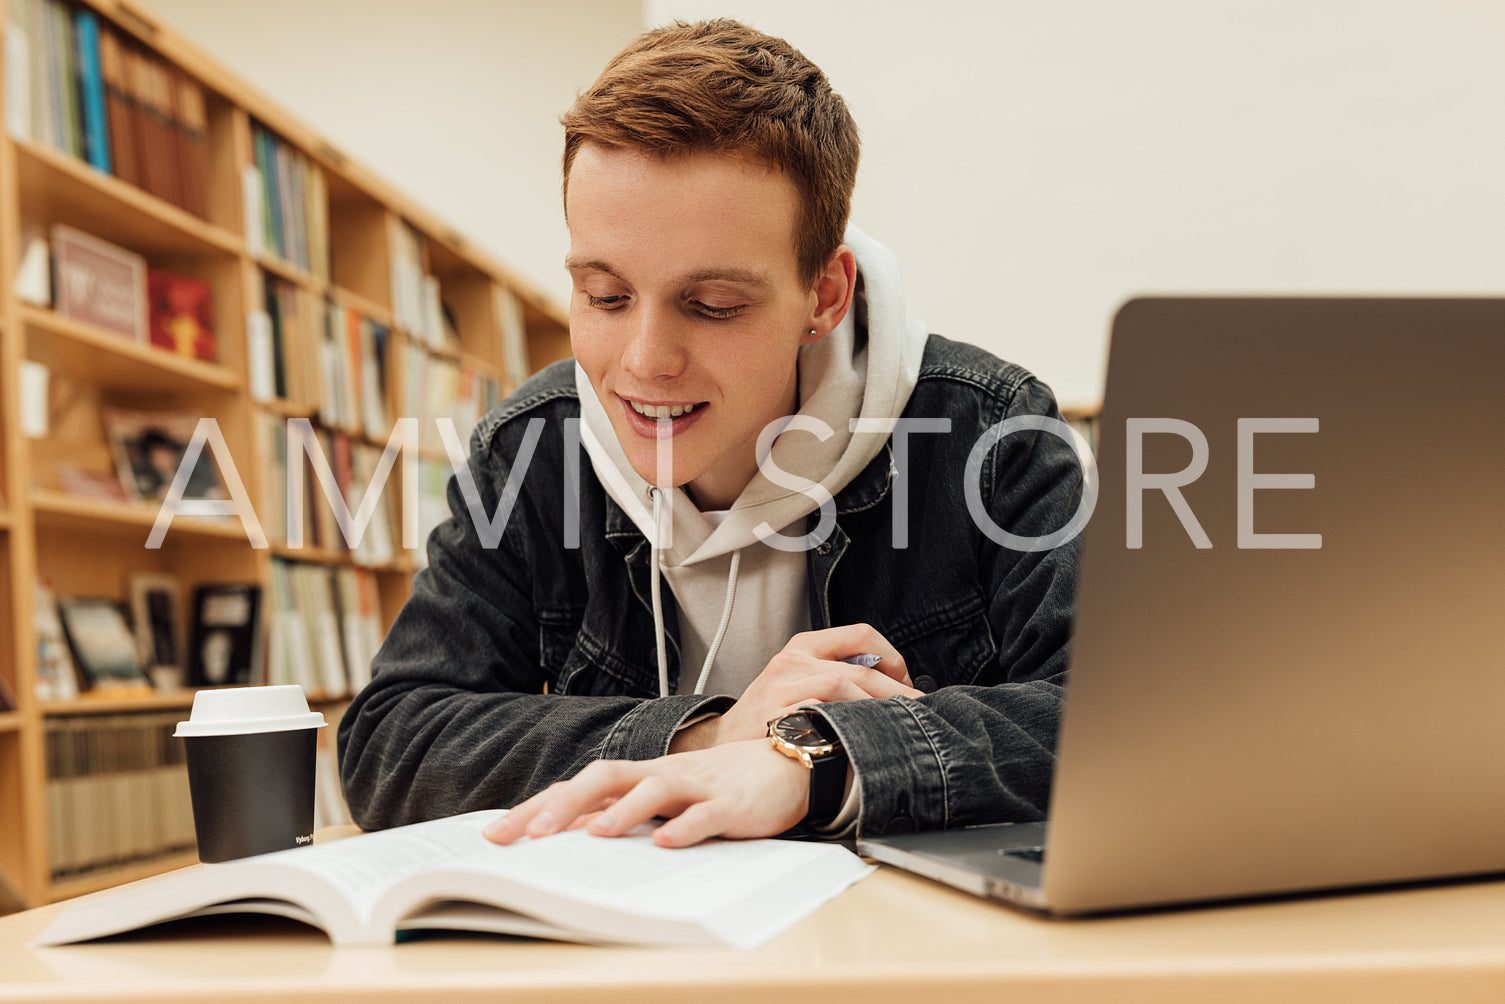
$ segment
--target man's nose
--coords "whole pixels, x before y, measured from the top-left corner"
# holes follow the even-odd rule
[[[687,361],[686,347],[679,320],[666,310],[640,309],[634,313],[621,361],[623,368],[641,380],[656,380],[677,377],[684,371]]]

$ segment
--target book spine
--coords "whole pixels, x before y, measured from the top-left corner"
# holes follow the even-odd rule
[[[100,63],[100,31],[97,17],[92,11],[82,10],[75,13],[75,24],[84,138],[88,162],[96,169],[106,173],[111,173],[111,153],[106,115],[104,88]]]
[[[178,208],[188,209],[185,191],[183,142],[178,118],[177,99],[173,82],[174,69],[160,59],[153,59],[151,66],[151,84],[154,102],[160,122],[161,152],[167,199]]]
[[[125,76],[124,59],[120,41],[111,28],[103,26],[100,31],[99,44],[100,66],[105,102],[105,109],[111,156],[111,169],[117,177],[131,185],[141,186],[139,163],[134,131],[134,115]]]
[[[178,97],[178,120],[183,167],[185,208],[201,218],[209,218],[210,160],[207,106],[203,88],[199,83],[180,71],[175,71],[176,93]]]
[[[3,57],[5,116],[7,130],[13,138],[24,141],[33,140],[33,73],[31,63],[31,28],[27,20],[30,9],[26,0],[11,0],[6,6],[9,19],[5,29]]]

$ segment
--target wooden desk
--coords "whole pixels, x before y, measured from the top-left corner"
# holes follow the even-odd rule
[[[1402,1001],[1505,1001],[1505,881],[1066,922],[1043,920],[984,902],[900,872],[882,869],[774,941],[753,951],[607,949],[479,936],[455,936],[379,948],[334,949],[319,932],[279,919],[208,918],[99,943],[38,950],[25,947],[61,906],[53,905],[0,919],[0,1001],[242,1001],[315,999],[324,1002],[506,1001],[783,1002],[902,1002],[908,1004],[1095,1001],[1133,1002]]]

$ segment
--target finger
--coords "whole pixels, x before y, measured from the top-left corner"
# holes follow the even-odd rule
[[[556,783],[519,805],[485,832],[486,837],[498,843],[507,843],[525,835],[531,838],[546,836],[567,828],[581,815],[606,808],[612,801],[626,793],[642,776],[641,763],[628,761],[595,761],[570,780]]]
[[[862,693],[866,697],[882,699],[895,696],[903,696],[913,698],[924,696],[922,692],[909,685],[907,681],[896,680],[874,670],[866,670],[861,667],[852,667],[860,672],[851,677],[851,681]]]
[[[599,817],[604,810],[583,814],[575,819],[572,823],[565,827],[566,831],[579,829],[587,827],[592,822]]]
[[[909,696],[918,692],[871,670],[840,663],[827,663],[828,670],[796,681],[787,693],[792,704],[801,701],[843,701],[885,698],[901,694]]]
[[[653,835],[654,842],[661,847],[680,848],[689,846],[724,833],[727,827],[725,812],[717,801],[704,801],[693,804],[658,828]]]
[[[881,659],[872,669],[898,682],[908,685],[912,684],[903,658],[882,634],[869,624],[853,624],[839,626],[806,633],[798,637],[801,650],[820,659],[836,661],[863,654],[876,654]]]
[[[698,800],[691,784],[683,778],[663,775],[653,775],[644,778],[605,812],[601,813],[587,829],[595,836],[618,836],[657,816],[676,816]]]

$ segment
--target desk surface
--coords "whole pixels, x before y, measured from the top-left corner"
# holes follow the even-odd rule
[[[945,992],[945,1003],[972,1001],[1238,1002],[1280,1000],[1505,1001],[1505,882],[1462,884],[1075,921],[1051,921],[982,901],[898,871],[882,868],[794,928],[754,951],[601,948],[466,935],[423,940],[392,947],[334,949],[318,931],[275,918],[206,918],[101,942],[48,949],[26,948],[61,906],[53,905],[0,919],[0,1000],[238,1001],[314,997],[323,1002],[601,1001],[799,1002],[905,1002]]]

